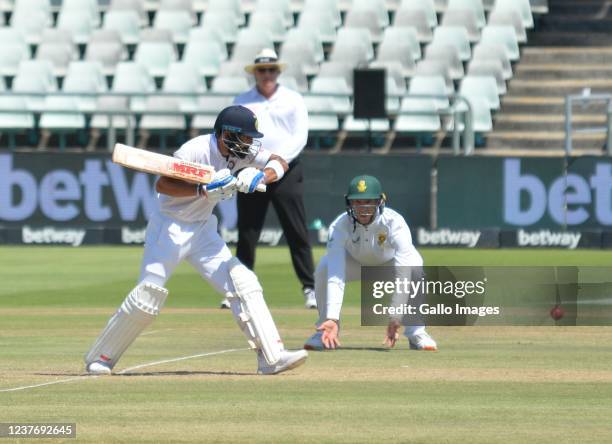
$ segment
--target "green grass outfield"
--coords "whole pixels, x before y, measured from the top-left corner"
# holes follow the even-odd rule
[[[602,327],[431,327],[441,351],[434,353],[409,351],[405,340],[391,352],[381,347],[384,331],[381,327],[359,327],[358,286],[350,284],[343,313],[342,351],[311,354],[305,366],[278,376],[256,376],[256,360],[228,311],[217,310],[219,299],[187,264],[180,267],[169,282],[170,298],[159,319],[133,344],[115,369],[122,374],[111,377],[83,376],[82,356],[137,278],[142,247],[91,247],[73,248],[0,247],[0,422],[76,422],[78,442],[315,442],[320,443],[435,442],[498,443],[517,442],[612,442],[612,328]],[[315,313],[302,308],[302,296],[291,267],[287,249],[259,249],[257,271],[286,346],[297,349],[312,332]],[[515,250],[422,250],[428,265],[612,265],[612,253],[603,251]]]

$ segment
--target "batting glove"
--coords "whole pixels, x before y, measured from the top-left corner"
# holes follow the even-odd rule
[[[237,179],[230,173],[229,169],[224,169],[217,172],[213,175],[213,181],[206,185],[202,185],[198,194],[205,195],[209,201],[216,202],[231,198],[236,191],[236,185]]]
[[[242,170],[238,175],[236,184],[236,188],[239,192],[248,193],[252,193],[257,190],[259,184],[263,184],[264,174],[263,172],[253,167],[249,167]]]

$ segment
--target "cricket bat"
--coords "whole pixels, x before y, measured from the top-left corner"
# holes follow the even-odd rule
[[[145,150],[118,143],[116,143],[114,147],[112,158],[113,162],[128,168],[152,174],[181,179],[196,184],[198,183],[207,184],[211,183],[215,170],[212,166],[182,160],[174,157]],[[266,192],[266,185],[261,183],[257,186],[256,191],[261,192]]]
[[[211,166],[186,161],[170,156],[128,146],[117,142],[114,147],[112,158],[113,162],[128,168],[148,173],[180,179],[190,182],[207,184],[211,182],[215,169]]]

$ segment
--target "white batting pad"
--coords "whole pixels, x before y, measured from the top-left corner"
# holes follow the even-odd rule
[[[148,282],[142,282],[131,291],[115,314],[111,318],[103,331],[85,357],[86,365],[96,361],[104,362],[112,368],[129,346],[137,337],[156,317],[166,301],[168,290],[164,288]]]
[[[263,291],[255,274],[245,266],[236,258],[231,258],[228,265],[230,276],[235,289],[235,293],[227,294],[234,315],[243,332],[247,335],[250,344],[261,350],[266,360],[270,365],[274,364],[280,359],[284,346],[263,296]]]

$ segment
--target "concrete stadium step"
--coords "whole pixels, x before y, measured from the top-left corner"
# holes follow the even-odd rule
[[[590,78],[585,79],[512,79],[508,86],[510,95],[527,95],[560,96],[580,94],[586,89],[590,89],[591,94],[609,94],[612,90],[612,79]]]
[[[584,47],[606,47],[612,45],[612,35],[608,32],[584,32],[554,31],[546,32],[533,32],[528,34],[528,39],[529,45],[553,47],[557,46],[562,47],[572,46],[575,47],[579,46]]]
[[[550,13],[536,17],[536,28],[529,32],[527,45],[521,46],[521,58],[514,66],[514,78],[509,81],[507,94],[501,98],[501,109],[495,113],[493,131],[486,135],[487,148],[491,150],[518,149],[563,152],[565,144],[565,96],[571,94],[580,95],[587,89],[592,94],[603,93],[609,95],[612,91],[612,0],[549,0]],[[576,102],[572,109],[572,136],[573,146],[576,151],[600,153],[606,141],[605,127],[607,123],[607,111],[605,102],[589,103],[585,105]]]
[[[518,64],[515,68],[515,78],[528,80],[531,79],[550,80],[561,79],[577,79],[600,78],[612,78],[612,65],[603,63],[595,63],[572,65],[568,65],[561,63],[544,63],[538,64],[534,63],[532,64]]]
[[[561,63],[570,64],[607,64],[612,63],[612,46],[606,47],[585,48],[581,47],[527,47],[523,48],[520,61],[521,65],[530,64]]]
[[[550,15],[543,18],[538,29],[538,32],[545,32],[547,29],[556,30],[562,29],[568,32],[589,32],[604,33],[609,30],[612,23],[612,18],[608,15],[601,17],[593,15]],[[610,14],[609,11],[605,11],[605,14]]]
[[[498,148],[517,147],[543,149],[563,149],[565,144],[565,133],[562,131],[496,131],[486,136],[488,148]],[[606,140],[605,133],[574,133],[572,138],[574,149],[585,149],[602,150]]]
[[[549,14],[552,16],[561,16],[565,15],[587,17],[599,17],[603,14],[609,14],[608,10],[605,6],[607,2],[605,0],[593,1],[583,0],[585,1],[549,1]]]
[[[564,131],[565,127],[565,114],[559,114],[503,113],[495,117],[495,130],[500,132],[511,131],[533,131],[537,132],[546,131]],[[577,129],[584,128],[603,127],[606,125],[607,119],[605,114],[576,114],[572,116],[573,128]]]
[[[564,113],[564,99],[557,97],[531,96],[507,96],[503,97],[501,103],[501,113],[509,112],[514,113]]]

